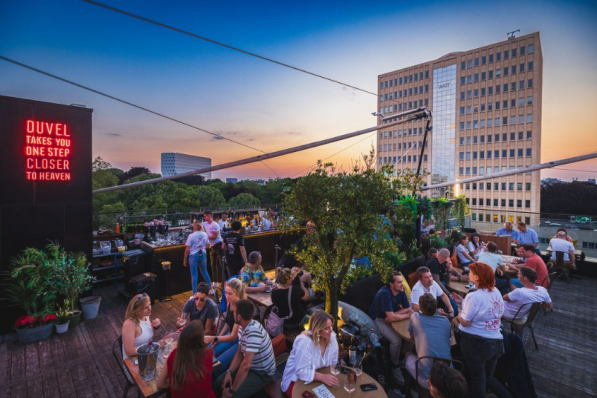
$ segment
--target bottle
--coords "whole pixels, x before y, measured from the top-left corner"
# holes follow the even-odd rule
[[[349,348],[349,360],[352,365],[356,364],[357,347],[356,346],[354,343],[354,337],[352,337],[351,340],[351,344]]]
[[[119,223],[116,223],[115,232],[117,234],[121,233],[120,232],[120,228]]]
[[[370,333],[369,337],[372,347],[376,347],[380,346],[379,339],[379,338],[374,331],[373,327],[370,331]]]

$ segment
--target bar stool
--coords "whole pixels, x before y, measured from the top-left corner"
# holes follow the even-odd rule
[[[172,297],[168,294],[169,276],[171,272],[171,262],[169,261],[162,261],[161,264],[164,275],[165,284],[164,291],[165,296],[164,297],[162,301],[167,302],[172,300]]]

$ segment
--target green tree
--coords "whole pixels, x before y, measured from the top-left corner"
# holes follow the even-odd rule
[[[229,205],[236,208],[242,208],[259,207],[260,203],[259,199],[252,195],[248,193],[241,193],[228,201]]]
[[[226,200],[220,190],[212,186],[199,186],[195,188],[198,199],[198,206],[205,207],[210,207],[223,206],[226,204]]]
[[[351,172],[337,172],[331,164],[318,163],[318,168],[298,181],[284,203],[287,213],[295,218],[311,223],[304,240],[304,248],[293,250],[298,259],[308,264],[314,277],[314,289],[326,292],[325,310],[337,320],[339,294],[344,291],[348,283],[346,276],[354,259],[366,256],[370,259],[374,271],[379,272],[385,281],[392,269],[390,260],[383,254],[398,251],[389,234],[389,226],[383,219],[389,217],[392,204],[397,194],[391,175],[393,171],[391,167],[384,167],[379,173],[374,170],[374,152],[368,156],[364,156],[365,164],[364,170],[354,166]]]

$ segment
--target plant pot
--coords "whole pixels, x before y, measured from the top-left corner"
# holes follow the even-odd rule
[[[101,301],[101,296],[91,296],[84,298],[80,299],[80,303],[84,318],[87,320],[96,318],[98,314]]]
[[[59,334],[65,333],[69,328],[70,320],[67,320],[65,323],[61,324],[56,323],[55,325],[56,327],[56,333]]]
[[[81,317],[82,311],[80,310],[74,310],[72,315],[70,316],[69,317],[69,329],[71,329],[79,325]]]
[[[51,336],[54,328],[54,323],[48,323],[48,324],[33,328],[16,329],[19,341],[23,343],[27,343],[45,339]]]

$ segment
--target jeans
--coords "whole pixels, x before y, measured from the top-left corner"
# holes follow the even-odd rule
[[[238,350],[238,338],[234,342],[220,342],[215,346],[214,351],[214,356],[218,359],[221,364],[218,368],[213,370],[212,375],[212,380],[215,380],[218,376],[226,371],[229,367],[234,357]]]
[[[192,290],[194,295],[197,289],[198,279],[198,267],[200,267],[201,274],[207,284],[211,286],[211,281],[209,275],[207,271],[207,263],[206,254],[200,250],[196,253],[190,256],[190,266],[192,285]]]
[[[461,341],[461,345],[465,360],[469,373],[471,385],[470,397],[486,397],[487,384],[492,379],[498,359],[504,352],[503,339],[489,339],[460,331]]]
[[[221,274],[222,270],[221,263],[223,252],[222,247],[221,249],[222,242],[217,243],[209,249],[210,262],[212,273],[213,281],[218,282],[222,278]],[[220,281],[225,282],[225,279]]]
[[[258,392],[274,380],[273,375],[269,375],[262,371],[257,371],[250,369],[247,374],[241,386],[233,395],[233,398],[242,398],[249,397]],[[222,385],[225,374],[221,374],[215,381],[212,388],[218,398],[222,396]],[[232,380],[234,381],[236,377],[238,369],[232,375]]]

